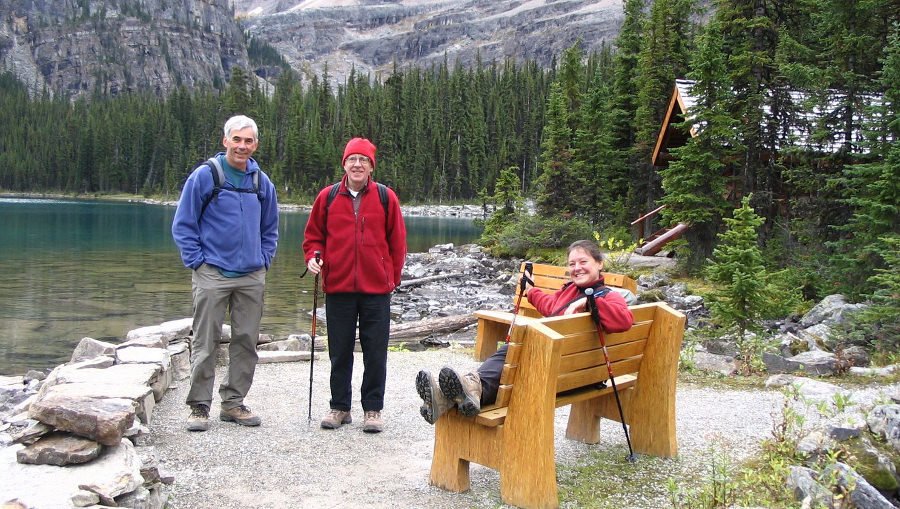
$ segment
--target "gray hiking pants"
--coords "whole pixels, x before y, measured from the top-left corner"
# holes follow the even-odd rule
[[[215,376],[216,360],[226,309],[230,310],[232,333],[229,345],[229,361],[226,375],[219,388],[222,409],[230,409],[241,405],[252,384],[258,357],[256,349],[263,309],[266,269],[261,269],[241,277],[229,278],[222,275],[216,267],[204,263],[192,273],[193,317],[193,336],[191,342],[191,384],[186,400],[188,405],[201,403],[210,406]]]

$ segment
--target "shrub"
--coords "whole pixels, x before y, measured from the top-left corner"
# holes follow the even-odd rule
[[[548,218],[537,216],[524,216],[520,221],[507,225],[496,236],[496,244],[491,248],[493,255],[528,258],[540,253],[540,250],[564,248],[576,240],[593,238],[593,231],[589,224],[581,220],[558,217]]]

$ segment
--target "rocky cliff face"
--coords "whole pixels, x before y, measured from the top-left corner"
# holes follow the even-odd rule
[[[0,0],[0,72],[11,71],[35,94],[48,93],[75,98],[102,92],[112,94],[143,89],[166,95],[176,87],[221,86],[227,81],[232,66],[250,67],[242,30],[276,48],[302,77],[321,76],[326,68],[333,82],[341,84],[352,69],[384,79],[394,64],[427,66],[446,57],[451,67],[457,60],[467,67],[479,58],[486,63],[512,57],[520,61],[532,58],[545,67],[580,38],[584,50],[598,49],[603,42],[612,42],[623,19],[622,0],[277,0]]]
[[[148,90],[164,95],[182,83],[188,87],[221,85],[226,82],[233,65],[248,66],[248,57],[240,27],[235,20],[228,0],[0,0],[0,71],[11,71],[35,93],[45,91],[73,98],[89,95],[96,91],[114,94],[135,90]]]
[[[457,59],[466,67],[480,57],[482,62],[502,61],[507,57],[514,57],[519,61],[532,58],[545,67],[580,38],[585,51],[597,50],[603,42],[611,43],[624,19],[622,0],[570,0],[566,1],[522,0],[416,0],[390,1],[360,0],[235,0],[235,7],[247,31],[272,45],[284,55],[294,68],[306,73],[320,75],[326,66],[331,77],[340,83],[353,67],[359,72],[387,76],[395,60],[400,66],[411,64],[427,65],[447,58],[451,67]]]

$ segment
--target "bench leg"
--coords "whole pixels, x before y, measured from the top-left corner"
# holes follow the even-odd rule
[[[509,328],[508,323],[496,322],[484,319],[479,319],[477,327],[475,347],[474,355],[476,360],[483,361],[495,353],[498,348],[498,342],[504,340]]]
[[[431,484],[446,490],[454,492],[464,492],[470,488],[469,461],[462,459],[459,445],[463,437],[467,436],[466,424],[461,417],[457,415],[455,411],[451,411],[440,418],[435,424],[435,438],[430,480]]]
[[[588,400],[571,404],[570,411],[566,432],[566,438],[589,444],[595,444],[599,442],[600,438],[600,415],[597,407],[596,400]]]
[[[500,492],[502,501],[513,506],[531,509],[555,509],[559,506],[556,474],[555,453],[551,438],[549,445],[545,442],[519,442],[516,447],[508,447],[504,449],[500,470]]]

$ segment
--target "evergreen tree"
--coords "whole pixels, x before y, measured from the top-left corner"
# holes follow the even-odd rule
[[[886,268],[889,254],[900,234],[900,148],[897,142],[900,137],[900,25],[896,25],[887,48],[881,80],[884,92],[876,107],[877,114],[868,116],[870,120],[867,126],[869,156],[874,161],[849,166],[837,180],[839,187],[846,190],[846,197],[842,200],[853,212],[847,224],[838,226],[845,236],[831,245],[836,250],[832,258],[836,285],[854,298],[874,291],[873,275]]]
[[[226,88],[223,99],[223,115],[226,119],[234,115],[246,115],[252,118],[255,116],[251,106],[252,104],[250,93],[250,83],[246,72],[238,66],[234,66],[231,70],[231,77]]]
[[[756,214],[750,206],[750,195],[743,197],[741,207],[734,210],[734,217],[725,219],[727,230],[719,235],[719,244],[713,252],[713,258],[706,272],[710,280],[722,286],[711,294],[711,314],[714,321],[723,328],[735,330],[741,355],[744,361],[750,361],[750,354],[746,340],[746,332],[759,330],[759,323],[770,297],[766,291],[766,274],[762,256],[758,243],[758,229],[765,220]]]
[[[540,214],[547,216],[573,213],[572,198],[579,191],[578,184],[570,170],[570,164],[573,158],[572,147],[572,134],[566,100],[560,82],[553,82],[547,104],[546,123],[544,127],[540,168],[541,173],[537,180],[539,189],[536,200],[536,205]]]
[[[485,223],[480,242],[486,246],[491,247],[495,245],[499,236],[505,228],[517,221],[523,204],[523,199],[520,191],[519,168],[515,167],[509,167],[501,171],[496,183],[493,201],[497,207],[494,212]]]
[[[677,127],[691,134],[686,145],[672,150],[675,159],[661,172],[664,195],[660,200],[667,208],[662,212],[669,224],[686,223],[689,227],[684,235],[689,247],[681,261],[689,272],[699,269],[711,254],[718,230],[727,207],[726,192],[725,161],[731,158],[740,148],[735,132],[739,123],[728,115],[727,108],[732,99],[722,51],[722,41],[718,26],[713,22],[699,39],[697,55],[693,63],[691,94],[695,99],[688,119]]]
[[[624,21],[616,40],[616,47],[614,67],[614,84],[611,92],[608,122],[613,152],[609,154],[607,160],[612,172],[621,172],[626,179],[626,192],[620,196],[628,198],[632,182],[629,170],[637,168],[639,163],[633,150],[636,134],[635,122],[637,107],[638,83],[637,79],[639,57],[645,21],[645,0],[626,0],[624,4]],[[644,198],[633,194],[623,213],[627,217],[637,217],[643,208]]]
[[[636,137],[632,149],[632,160],[635,165],[631,172],[629,208],[635,218],[650,210],[660,195],[659,179],[651,163],[651,156],[675,80],[685,74],[688,67],[688,43],[683,40],[689,32],[691,3],[687,0],[655,0],[651,8],[650,17],[646,20],[642,31],[643,41],[638,58],[638,87],[635,120]]]

